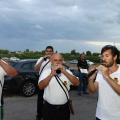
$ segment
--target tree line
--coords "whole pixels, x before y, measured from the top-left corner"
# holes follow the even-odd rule
[[[44,51],[34,51],[36,52],[32,51],[29,51],[29,49],[27,49],[23,52],[19,51],[20,52],[12,52],[8,50],[0,50],[0,54],[1,54],[0,58],[2,59],[2,57],[8,57],[8,58],[12,57],[16,57],[22,59],[37,59],[41,57],[42,55],[43,57],[45,53],[44,52],[46,51],[42,50]],[[75,59],[78,60],[80,56],[80,53],[78,52],[76,52],[75,48],[73,51],[72,49],[70,53],[61,53],[62,57],[63,55],[64,60],[71,60]],[[98,63],[96,62],[100,62],[100,59],[99,54],[101,53],[91,53],[91,51],[88,51],[84,54],[86,54],[86,59],[88,59],[89,60]]]

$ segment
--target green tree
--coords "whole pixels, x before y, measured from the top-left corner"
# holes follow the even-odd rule
[[[93,56],[99,56],[100,53],[93,53]]]
[[[29,52],[29,48],[28,50],[27,48],[25,52]]]
[[[86,55],[90,56],[92,54],[90,53],[92,52],[88,51],[87,50]]]
[[[0,53],[7,54],[10,52],[7,50],[1,50],[0,48]]]
[[[76,54],[76,50],[75,49],[71,51],[71,54]]]

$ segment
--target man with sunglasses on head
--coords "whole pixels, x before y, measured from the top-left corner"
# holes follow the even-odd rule
[[[90,93],[95,93],[98,89],[98,100],[96,112],[96,120],[120,120],[120,73],[119,56],[119,51],[115,46],[109,45],[107,45],[103,47],[101,51],[102,60],[104,65],[100,65],[97,67],[96,68],[97,71],[92,74],[89,78],[89,82],[88,86]]]
[[[34,68],[37,72],[39,69],[39,74],[40,76],[42,72],[50,68],[51,68],[51,66],[50,59],[54,52],[54,50],[52,46],[47,46],[45,50],[45,56],[39,58]],[[36,120],[41,120],[42,119],[42,115],[43,101],[43,94],[44,90],[40,90],[38,87],[38,92],[37,107],[37,111]]]

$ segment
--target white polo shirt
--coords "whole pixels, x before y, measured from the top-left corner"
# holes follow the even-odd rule
[[[2,89],[4,82],[4,76],[7,75],[7,74],[1,66],[0,67],[0,82],[1,80],[0,89],[0,107],[1,105],[1,99]],[[1,86],[2,83],[2,88]]]
[[[51,68],[51,62],[50,62],[44,67],[44,65],[50,60],[48,58],[45,62],[44,60],[42,64],[41,63],[40,71],[41,71],[43,67],[45,68],[43,69],[42,73],[44,70]],[[40,58],[39,58],[35,66],[44,58],[42,57]],[[39,73],[40,73],[41,72],[39,72]]]
[[[67,98],[63,90],[59,84],[54,76],[53,76],[50,82],[49,81],[49,85],[44,89],[44,94],[43,96],[44,100],[45,100],[49,103],[55,105],[61,105],[66,103],[67,102]],[[67,83],[66,86],[68,89],[69,91],[70,89],[70,85],[72,84],[66,76],[62,73],[61,72],[60,78],[62,81]],[[43,72],[42,73],[39,79],[39,82],[44,79],[51,73],[51,69],[49,69]],[[69,99],[69,95],[68,92],[62,83],[60,82],[61,84],[64,88],[67,94],[67,95]],[[68,73],[72,74],[72,72],[68,70],[66,70]]]
[[[101,72],[98,72],[96,79],[96,80],[98,83],[99,87],[98,89],[99,93],[98,104],[97,103],[96,117],[97,117],[102,120],[120,120],[120,95],[117,94],[113,89],[107,82],[107,81],[103,76]],[[120,66],[119,69],[115,72],[111,74],[110,73],[110,77],[116,81],[118,85],[119,84],[120,86]]]

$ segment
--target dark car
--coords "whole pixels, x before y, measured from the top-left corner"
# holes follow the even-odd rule
[[[35,65],[37,61],[37,59],[26,59],[26,60],[10,61],[7,63],[12,66],[17,70],[18,74],[18,75],[12,78],[8,76],[5,76],[4,86],[3,89],[6,90],[19,92],[23,95],[27,97],[29,97],[33,95],[34,95],[34,94],[38,88],[38,87],[39,71],[35,71],[34,68]],[[68,66],[64,64],[63,64],[66,69],[70,69],[70,70],[75,76],[79,77],[79,72],[77,70],[73,69]]]
[[[26,60],[11,61],[7,62],[7,63],[12,66],[16,69],[18,73],[17,76],[16,76],[12,78],[8,76],[5,76],[5,79],[3,89],[4,90],[14,91],[19,92],[23,95],[28,97],[33,95],[36,91],[38,87],[37,87],[39,76],[39,72],[34,70],[34,67],[37,61],[37,59],[28,59]]]

